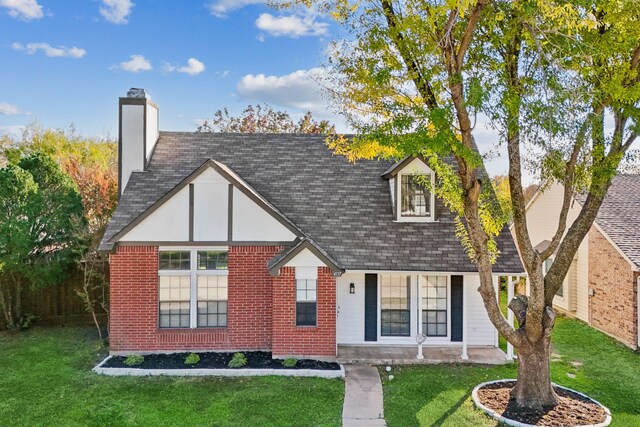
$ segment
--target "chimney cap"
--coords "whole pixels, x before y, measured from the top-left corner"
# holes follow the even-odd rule
[[[144,88],[130,88],[128,92],[127,93],[127,97],[130,98],[143,98],[150,99],[150,98]]]

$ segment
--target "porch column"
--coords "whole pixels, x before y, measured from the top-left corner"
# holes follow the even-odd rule
[[[507,282],[507,293],[508,291],[507,300],[507,304],[513,299],[514,295],[514,287],[515,283],[519,280],[519,276],[513,276],[513,282],[510,276]],[[514,352],[513,347],[511,343],[507,342],[507,360],[513,360],[514,356]],[[507,320],[510,326],[514,327],[514,315],[511,310],[507,309]]]
[[[468,316],[467,313],[467,309],[468,303],[467,305],[468,298],[467,283],[463,276],[462,286],[463,290],[462,319],[462,348],[461,359],[466,360],[468,359],[467,348],[467,320]]]
[[[495,292],[498,305],[499,305],[499,297],[500,285],[499,287],[500,280],[500,276],[498,275],[494,275],[493,278],[494,292]],[[494,336],[495,341],[494,342],[494,346],[499,349],[499,333],[497,329],[498,328],[494,328],[495,331]]]
[[[416,276],[417,284],[417,290],[416,294],[417,296],[418,318],[418,331],[417,336],[418,352],[416,358],[420,360],[424,359],[423,352],[423,333],[422,310],[422,300],[421,289],[420,276]]]

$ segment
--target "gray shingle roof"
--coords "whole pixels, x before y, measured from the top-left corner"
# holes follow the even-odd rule
[[[612,184],[603,202],[596,219],[598,225],[631,261],[640,269],[640,175],[620,175],[613,178]],[[582,204],[585,200],[585,195],[575,197]]]
[[[388,180],[380,177],[394,162],[374,160],[350,163],[343,157],[333,155],[326,147],[323,136],[295,134],[236,134],[162,132],[147,171],[133,173],[103,239],[101,249],[109,250],[113,244],[108,241],[208,159],[212,158],[232,169],[346,270],[389,270],[469,272],[477,271],[464,252],[454,232],[454,217],[440,200],[436,202],[436,222],[420,223],[394,223]],[[497,239],[501,255],[493,270],[513,273],[523,271],[518,254],[510,234],[506,228]]]

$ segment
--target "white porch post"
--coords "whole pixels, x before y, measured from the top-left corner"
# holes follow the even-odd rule
[[[417,297],[418,319],[418,336],[417,334],[418,352],[416,358],[421,360],[424,359],[423,352],[423,341],[422,337],[423,333],[422,310],[422,302],[420,278],[419,276],[416,276],[417,284],[417,291],[416,293]]]
[[[500,276],[498,275],[494,275],[493,278],[493,283],[498,305],[499,305],[499,294],[500,286],[499,288]],[[499,349],[499,334],[497,328],[494,328],[495,332],[494,334],[495,338],[494,346]]]
[[[468,316],[467,313],[468,303],[467,305],[468,298],[467,285],[463,275],[463,284],[462,282],[463,290],[463,299],[462,322],[462,348],[461,359],[466,360],[468,359],[467,348],[467,320]]]
[[[513,280],[512,282],[511,277],[508,278],[507,285],[508,283],[507,290],[508,293],[507,298],[508,303],[513,299],[514,295],[514,287],[515,283],[519,280],[519,276],[514,276]],[[513,360],[514,356],[514,351],[513,347],[511,343],[507,342],[507,360]],[[507,318],[509,325],[514,326],[514,315],[511,310],[507,309]]]

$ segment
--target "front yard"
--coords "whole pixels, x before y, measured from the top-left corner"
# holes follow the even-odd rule
[[[613,421],[612,426],[640,426],[640,356],[617,342],[577,321],[559,317],[554,331],[553,346],[552,378],[556,383],[585,393],[604,404],[612,411]],[[391,374],[395,377],[390,380],[387,371],[380,370],[383,381],[385,417],[389,427],[426,426],[496,426],[495,422],[474,409],[469,397],[473,387],[482,382],[496,379],[516,377],[516,365],[510,365],[493,367],[461,366],[393,367]]]
[[[98,347],[95,330],[85,327],[65,328],[36,328],[17,335],[0,333],[0,423],[3,427],[14,426],[218,426],[340,426],[344,387],[343,381],[309,378],[272,377],[232,379],[213,378],[113,377],[99,376],[89,370],[105,356],[105,350]]]

